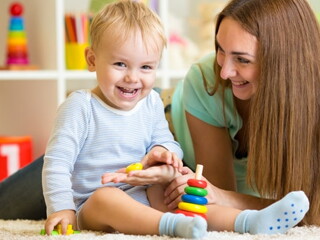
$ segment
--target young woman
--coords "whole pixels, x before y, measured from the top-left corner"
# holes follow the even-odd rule
[[[172,116],[176,136],[184,151],[184,159],[187,165],[194,169],[196,163],[204,165],[204,175],[211,184],[209,192],[209,202],[241,209],[249,208],[260,209],[281,198],[290,191],[303,190],[310,200],[310,209],[303,223],[320,225],[320,60],[320,34],[319,25],[311,8],[305,0],[232,0],[218,16],[215,33],[216,52],[205,57],[192,66],[182,84],[177,87],[172,104]],[[178,203],[189,174],[175,180],[166,191],[166,202],[172,209]],[[244,193],[259,196],[255,197],[237,193]]]

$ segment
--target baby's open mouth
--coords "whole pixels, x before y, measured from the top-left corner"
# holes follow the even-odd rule
[[[139,89],[132,89],[128,88],[118,87],[118,88],[121,92],[123,94],[128,96],[132,96],[136,94],[138,90]]]

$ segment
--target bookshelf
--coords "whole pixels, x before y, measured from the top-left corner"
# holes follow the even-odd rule
[[[30,62],[38,66],[40,70],[20,71],[0,71],[0,135],[29,135],[33,136],[34,157],[40,156],[44,151],[58,105],[65,99],[68,92],[81,88],[89,88],[95,86],[95,74],[84,70],[68,70],[65,66],[64,17],[66,12],[87,11],[90,0],[18,0],[24,7],[24,16],[28,43],[28,49]],[[173,32],[179,37],[183,37],[184,45],[175,45],[170,43],[168,47],[163,53],[161,65],[157,74],[156,86],[164,88],[174,87],[177,81],[183,78],[192,62],[213,48],[213,41],[209,40],[212,34],[212,21],[207,24],[208,19],[204,19],[201,11],[210,10],[213,15],[221,9],[228,0],[173,0],[159,0],[158,13],[162,20],[168,35]],[[6,54],[6,42],[9,17],[8,10],[11,3],[17,0],[1,0],[0,17],[0,65],[4,65]],[[316,11],[320,13],[320,4],[318,0],[309,0]],[[206,31],[210,36],[205,36],[207,42],[198,38],[204,33],[206,24],[211,29]],[[195,46],[205,46],[206,49],[196,49]],[[189,56],[180,56],[184,52],[189,52]],[[200,28],[204,32],[199,32]],[[181,58],[184,64],[181,64]]]

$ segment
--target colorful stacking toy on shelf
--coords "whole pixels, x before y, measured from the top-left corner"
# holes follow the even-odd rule
[[[7,59],[6,64],[10,66],[11,65],[28,65],[29,63],[27,47],[27,40],[25,31],[24,26],[24,20],[22,16],[21,16],[23,12],[23,8],[21,4],[17,3],[13,3],[10,7],[10,13],[11,15],[9,24],[7,44]]]
[[[179,209],[175,212],[177,213],[181,213],[187,216],[191,216],[193,217],[197,216],[197,215],[202,217],[207,220],[207,216],[206,215],[207,209],[206,205],[208,201],[205,197],[207,194],[207,190],[205,189],[207,185],[207,181],[201,180],[203,167],[202,165],[197,165],[195,176],[195,179],[189,179],[187,183],[188,185],[189,186],[185,188],[185,193],[187,193],[182,196],[182,202],[179,203],[178,206]]]

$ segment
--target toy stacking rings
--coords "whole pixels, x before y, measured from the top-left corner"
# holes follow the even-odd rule
[[[184,202],[180,202],[178,205],[178,207],[179,209],[188,211],[196,213],[206,213],[207,211],[207,210],[206,206],[195,204]]]
[[[188,194],[200,196],[202,196],[202,197],[207,195],[207,193],[208,193],[206,189],[199,188],[193,187],[188,186],[188,187],[185,188],[185,192]]]
[[[185,202],[196,204],[205,205],[208,203],[207,199],[204,197],[199,196],[195,195],[185,194],[182,196],[182,201]]]
[[[200,216],[207,220],[207,218],[206,214],[201,213],[197,213],[183,210],[179,209],[178,209],[174,212],[178,214],[180,213],[181,214],[185,214],[183,215],[193,217]]]
[[[206,189],[204,188],[207,186],[207,182],[203,180],[201,180],[202,176],[202,172],[203,166],[201,165],[197,165],[195,177],[195,179],[189,179],[187,182],[188,186],[184,190],[186,194],[184,194],[181,198],[182,201],[178,204],[178,210],[176,210],[176,213],[181,213],[187,216],[195,217],[196,216],[200,216],[207,220],[207,217],[205,213],[207,212],[207,207],[205,206],[208,202],[208,201],[205,197],[208,193]]]
[[[202,188],[206,188],[207,186],[207,182],[203,180],[193,179],[189,179],[187,182],[188,185],[192,187]]]

